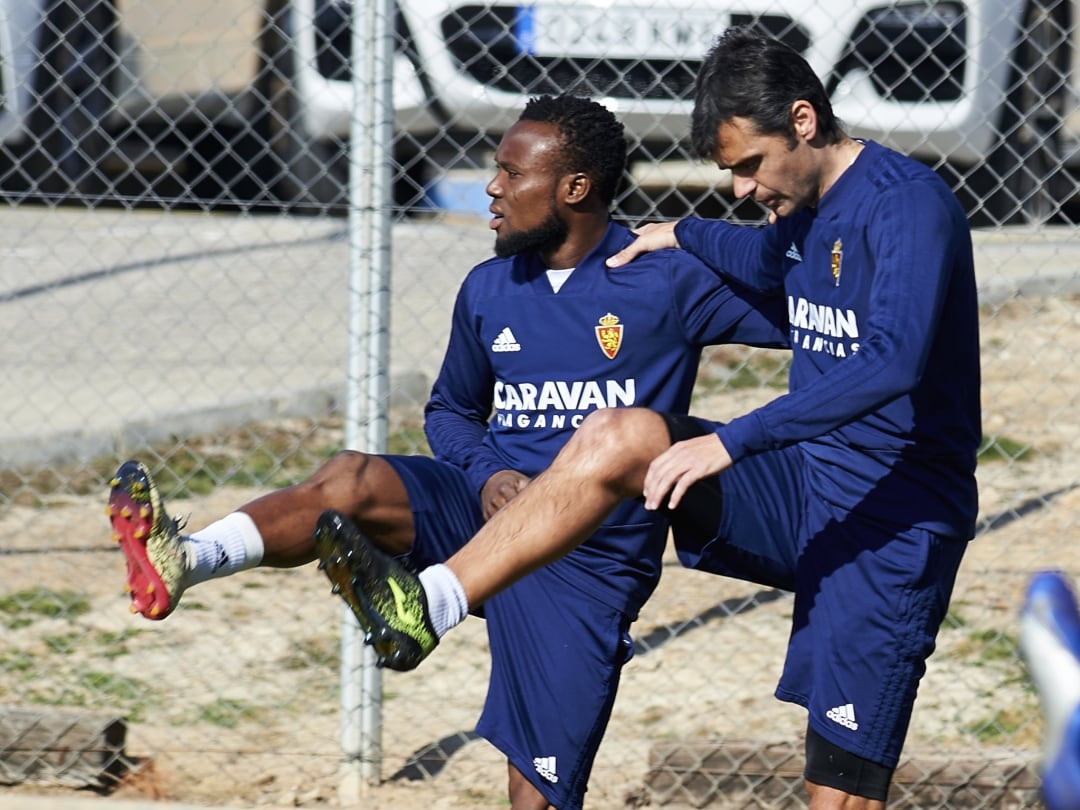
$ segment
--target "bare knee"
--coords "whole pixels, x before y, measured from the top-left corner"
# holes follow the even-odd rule
[[[611,408],[595,410],[585,418],[560,455],[559,462],[573,464],[592,479],[602,482],[628,496],[640,495],[644,476],[650,462],[670,446],[670,438],[666,424],[659,414],[643,408]]]
[[[323,509],[334,509],[348,515],[361,524],[373,524],[367,528],[373,531],[386,524],[386,528],[393,528],[407,520],[411,523],[408,493],[396,470],[381,456],[347,450],[338,453],[319,469],[304,485],[309,488],[308,497],[319,503]]]
[[[838,789],[806,781],[804,782],[810,801],[809,806],[810,810],[883,810],[886,804],[882,801],[851,794]]]
[[[309,491],[309,496],[320,503],[324,509],[334,509],[353,516],[374,498],[374,483],[370,475],[372,456],[356,451],[346,450],[338,453],[323,465],[307,480],[301,486]]]
[[[550,806],[546,798],[532,783],[528,781],[514,765],[508,763],[509,778],[508,783],[508,793],[512,810],[547,810]]]
[[[303,498],[308,504],[317,506],[320,511],[333,509],[349,516],[368,537],[383,549],[396,554],[408,551],[413,541],[413,522],[408,494],[404,484],[393,466],[381,456],[346,450],[338,453],[321,467],[313,476],[301,485]]]

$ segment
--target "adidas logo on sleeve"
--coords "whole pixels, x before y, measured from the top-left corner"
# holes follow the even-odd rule
[[[509,327],[504,327],[491,346],[491,350],[496,353],[503,352],[516,352],[521,351],[521,347],[513,333]]]

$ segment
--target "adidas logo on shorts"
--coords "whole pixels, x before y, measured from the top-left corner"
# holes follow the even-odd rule
[[[533,762],[536,772],[545,780],[553,784],[559,782],[556,770],[556,756],[547,756],[534,758]]]
[[[826,713],[826,717],[836,723],[854,731],[858,731],[858,724],[855,718],[853,704],[849,703],[831,709]]]

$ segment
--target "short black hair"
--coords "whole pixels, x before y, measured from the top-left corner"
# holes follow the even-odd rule
[[[795,137],[790,111],[797,100],[806,100],[817,113],[819,133],[830,143],[838,142],[844,134],[820,79],[802,56],[784,43],[757,33],[747,28],[729,28],[715,41],[706,55],[695,82],[693,111],[691,117],[691,144],[698,157],[713,158],[717,145],[717,133],[720,126],[735,117],[747,118],[760,134],[786,136],[794,145]]]
[[[558,129],[563,139],[563,162],[559,170],[568,173],[582,172],[588,176],[600,199],[609,207],[612,203],[623,175],[627,159],[627,144],[622,123],[604,106],[588,98],[574,95],[544,95],[528,100],[519,120],[553,124]]]

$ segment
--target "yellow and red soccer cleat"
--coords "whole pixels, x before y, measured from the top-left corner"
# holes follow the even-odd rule
[[[132,460],[123,464],[110,482],[110,493],[107,511],[115,540],[119,543],[126,559],[127,569],[126,589],[130,594],[132,611],[154,620],[164,619],[174,610],[185,587],[186,559],[180,522],[166,515],[156,484],[148,468],[140,462]]]

